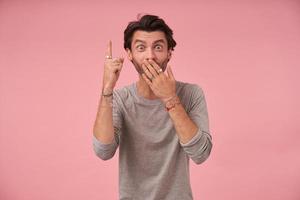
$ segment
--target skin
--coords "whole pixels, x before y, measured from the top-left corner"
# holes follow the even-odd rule
[[[164,33],[160,31],[147,32],[145,31],[136,31],[133,35],[131,49],[126,49],[128,59],[132,62],[139,75],[139,78],[137,82],[137,89],[139,95],[149,99],[160,99],[163,103],[167,103],[171,99],[179,99],[176,95],[176,81],[170,66],[166,65],[171,58],[171,49],[168,49],[167,41]],[[111,104],[112,100],[112,96],[108,97],[101,96],[101,97],[93,131],[95,137],[103,143],[108,144],[112,143],[114,139],[114,130],[112,118],[112,108]],[[186,143],[195,136],[199,127],[190,119],[181,103],[175,105],[175,107],[168,111],[169,115],[173,122],[178,138],[182,143]],[[114,58],[106,58],[108,57],[112,57],[112,44],[110,40],[107,48],[104,66],[102,94],[109,94],[113,91],[122,69],[124,59],[120,57]],[[161,68],[162,72],[160,74],[159,72]]]
[[[175,80],[171,71],[171,68],[168,68],[167,73],[162,73],[158,74],[159,69],[166,70],[167,64],[171,57],[171,51],[168,47],[167,41],[164,33],[160,31],[149,32],[143,31],[136,31],[133,35],[131,49],[126,49],[128,58],[134,65],[136,69],[139,74],[139,79],[137,83],[138,93],[146,98],[153,99],[159,98],[163,101],[171,97],[175,96]]]

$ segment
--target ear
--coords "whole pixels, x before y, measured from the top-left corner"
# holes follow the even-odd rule
[[[132,59],[133,59],[131,50],[128,48],[126,48],[127,56],[130,61],[132,61]]]
[[[168,54],[167,58],[168,56],[168,61],[171,59],[172,55],[172,50],[170,48],[168,51]]]

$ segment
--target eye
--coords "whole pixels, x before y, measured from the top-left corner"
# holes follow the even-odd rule
[[[155,50],[159,50],[159,51],[163,49],[162,45],[155,45],[154,49],[155,47]]]
[[[145,46],[143,45],[139,45],[135,48],[139,51],[143,51],[145,48]]]

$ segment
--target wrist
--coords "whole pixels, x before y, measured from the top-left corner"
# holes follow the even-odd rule
[[[102,95],[111,94],[113,93],[113,87],[108,86],[104,86],[102,89]]]
[[[169,111],[173,109],[173,107],[174,109],[176,105],[180,104],[180,100],[178,96],[176,95],[166,101],[165,103],[165,107],[166,111]]]
[[[174,98],[178,97],[177,96],[176,94],[172,95],[168,96],[170,97],[164,98],[162,100],[165,105],[166,103],[167,102],[173,99]]]
[[[100,107],[112,107],[113,103],[113,93],[102,93],[101,96],[100,103]]]

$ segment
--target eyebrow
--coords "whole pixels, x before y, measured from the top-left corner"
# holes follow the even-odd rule
[[[154,41],[154,45],[156,43],[162,42],[163,43],[165,43],[165,40],[162,39]]]
[[[159,43],[160,42],[164,43],[166,42],[162,39],[161,39],[154,41],[153,44]],[[144,44],[147,43],[145,41],[137,39],[137,40],[134,41],[134,44],[138,42],[140,42]]]

